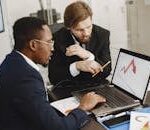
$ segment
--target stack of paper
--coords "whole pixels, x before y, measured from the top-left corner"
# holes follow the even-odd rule
[[[65,115],[66,115],[72,110],[78,107],[79,103],[79,101],[74,97],[70,97],[68,98],[67,98],[53,102],[52,101],[51,105],[61,112]]]
[[[135,112],[131,112],[130,123],[130,130],[150,130],[150,113]]]

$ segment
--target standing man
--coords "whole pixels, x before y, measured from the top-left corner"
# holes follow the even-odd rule
[[[49,103],[46,99],[46,93],[42,77],[41,76],[37,64],[45,65],[48,64],[50,56],[52,55],[53,45],[52,35],[50,30],[47,24],[42,20],[36,18],[30,17],[25,17],[16,21],[13,27],[13,33],[15,42],[14,49],[11,53],[7,55],[5,59],[0,66],[0,130],[77,130],[87,123],[88,123],[89,119],[85,111],[91,110],[96,104],[101,102],[105,102],[105,99],[92,92],[85,95],[81,100],[80,105],[66,116],[62,117],[58,115],[53,107],[49,105]]]
[[[104,69],[103,65],[110,61],[111,61],[109,45],[109,35],[110,35],[109,31],[103,28],[96,25],[92,24],[92,13],[91,9],[86,3],[79,1],[76,2],[71,4],[65,9],[64,18],[64,23],[65,27],[62,28],[54,34],[55,45],[54,46],[55,50],[51,60],[49,64],[49,78],[51,83],[55,85],[59,83],[61,81],[69,80],[77,82],[81,84],[82,83],[100,83],[110,74],[111,68],[111,64],[108,64]]]

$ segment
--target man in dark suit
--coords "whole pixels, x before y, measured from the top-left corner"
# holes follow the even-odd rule
[[[71,4],[66,8],[64,15],[64,24],[65,26],[54,34],[55,45],[54,46],[55,50],[53,54],[52,58],[49,64],[49,78],[51,83],[55,85],[62,81],[70,80],[75,82],[79,82],[80,84],[89,83],[100,83],[110,74],[111,68],[111,64],[109,64],[104,68],[103,69],[103,65],[110,61],[111,62],[110,52],[109,45],[109,35],[110,35],[109,31],[103,28],[96,25],[92,24],[92,13],[91,9],[86,3],[79,1],[76,2]]]
[[[5,59],[0,66],[0,130],[78,130],[89,121],[89,117],[87,115],[85,111],[92,109],[96,104],[101,102],[105,102],[105,98],[101,97],[94,93],[89,93],[84,96],[83,97],[79,106],[68,114],[68,116],[59,116],[53,107],[48,102],[46,97],[46,93],[42,77],[41,76],[37,64],[45,65],[48,64],[50,56],[52,55],[53,45],[52,35],[50,30],[47,24],[42,20],[36,18],[30,17],[25,17],[16,21],[13,27],[13,33],[15,42],[14,49],[11,53],[7,55]]]

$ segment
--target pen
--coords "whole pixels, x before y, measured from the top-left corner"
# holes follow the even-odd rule
[[[97,120],[100,122],[104,122],[102,121],[108,120],[114,118],[114,115],[108,115],[101,117],[97,117]]]
[[[122,116],[127,115],[127,112],[122,112],[113,116],[116,117],[114,118]]]
[[[109,60],[107,63],[102,66],[102,70],[103,69],[111,63]],[[92,75],[92,77],[94,77],[101,71],[99,70],[98,72]]]

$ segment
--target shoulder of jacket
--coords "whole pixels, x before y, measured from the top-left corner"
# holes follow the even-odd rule
[[[62,27],[62,28],[58,30],[58,31],[53,34],[56,35],[69,34],[70,32],[70,31],[64,27]]]
[[[93,30],[97,32],[104,33],[110,33],[110,31],[100,26],[93,24]]]

